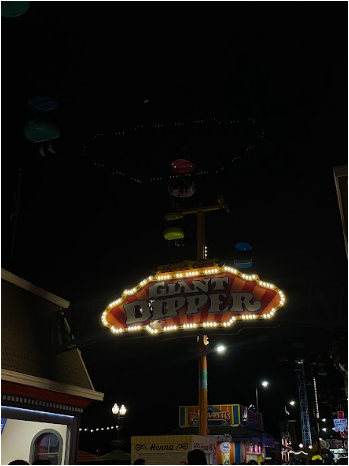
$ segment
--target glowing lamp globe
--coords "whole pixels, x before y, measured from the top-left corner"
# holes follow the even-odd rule
[[[116,415],[119,413],[119,408],[117,404],[115,403],[113,407],[112,408],[112,412],[115,416]]]
[[[121,405],[120,411],[120,415],[123,416],[126,414],[127,410],[125,406],[123,405]]]

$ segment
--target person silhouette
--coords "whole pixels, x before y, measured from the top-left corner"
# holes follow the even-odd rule
[[[207,465],[207,464],[206,456],[203,450],[198,449],[194,449],[194,450],[189,451],[187,457],[188,455],[188,465]]]

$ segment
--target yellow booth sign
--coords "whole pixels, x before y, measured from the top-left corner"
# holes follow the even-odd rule
[[[113,333],[118,334],[128,331],[144,330],[152,334],[181,329],[228,327],[236,320],[270,319],[278,309],[284,305],[285,297],[282,291],[272,284],[261,281],[257,275],[248,275],[228,266],[219,267],[185,268],[183,263],[183,270],[175,270],[164,273],[160,272],[143,280],[133,289],[125,290],[120,298],[109,304],[102,314],[102,321]]]

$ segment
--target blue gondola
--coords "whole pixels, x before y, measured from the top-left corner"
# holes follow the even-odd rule
[[[249,243],[245,242],[240,242],[235,245],[235,254],[234,265],[239,269],[247,269],[251,267],[252,267],[253,263],[252,254],[252,247]]]
[[[57,109],[58,107],[58,102],[55,100],[49,97],[35,97],[31,99],[30,99],[27,104],[29,109],[32,114],[38,114],[47,113]]]

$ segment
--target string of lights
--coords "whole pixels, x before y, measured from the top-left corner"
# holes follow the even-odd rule
[[[256,120],[252,118],[246,119],[235,119],[227,121],[220,118],[214,117],[210,119],[198,119],[188,123],[183,122],[165,123],[149,125],[142,124],[131,126],[127,129],[108,130],[108,131],[99,129],[95,131],[92,137],[92,145],[104,137],[132,136],[143,131],[148,131],[153,128],[157,130],[162,129],[182,128],[194,125],[198,126],[206,124],[213,124],[219,127],[241,124],[256,124]],[[114,177],[122,178],[133,183],[142,184],[146,182],[151,183],[182,177],[180,175],[156,175],[150,176],[147,174],[142,177],[138,175],[127,173],[119,168],[112,167],[108,164],[104,162],[103,163],[92,160],[90,162],[93,166],[102,170]],[[235,154],[232,158],[224,162],[219,162],[219,166],[213,168],[201,167],[195,176],[205,176],[218,174],[229,168],[232,164],[238,161],[247,155],[251,154],[256,150],[256,145],[252,143],[244,149],[239,148],[239,154]],[[82,148],[82,156],[85,160],[88,155],[88,143],[85,143]],[[262,140],[265,138],[265,133],[262,128],[257,139]]]
[[[98,428],[79,428],[79,432],[84,433],[98,433],[106,431],[115,430],[113,429],[118,430],[120,426],[116,425],[114,426],[110,426]]]

